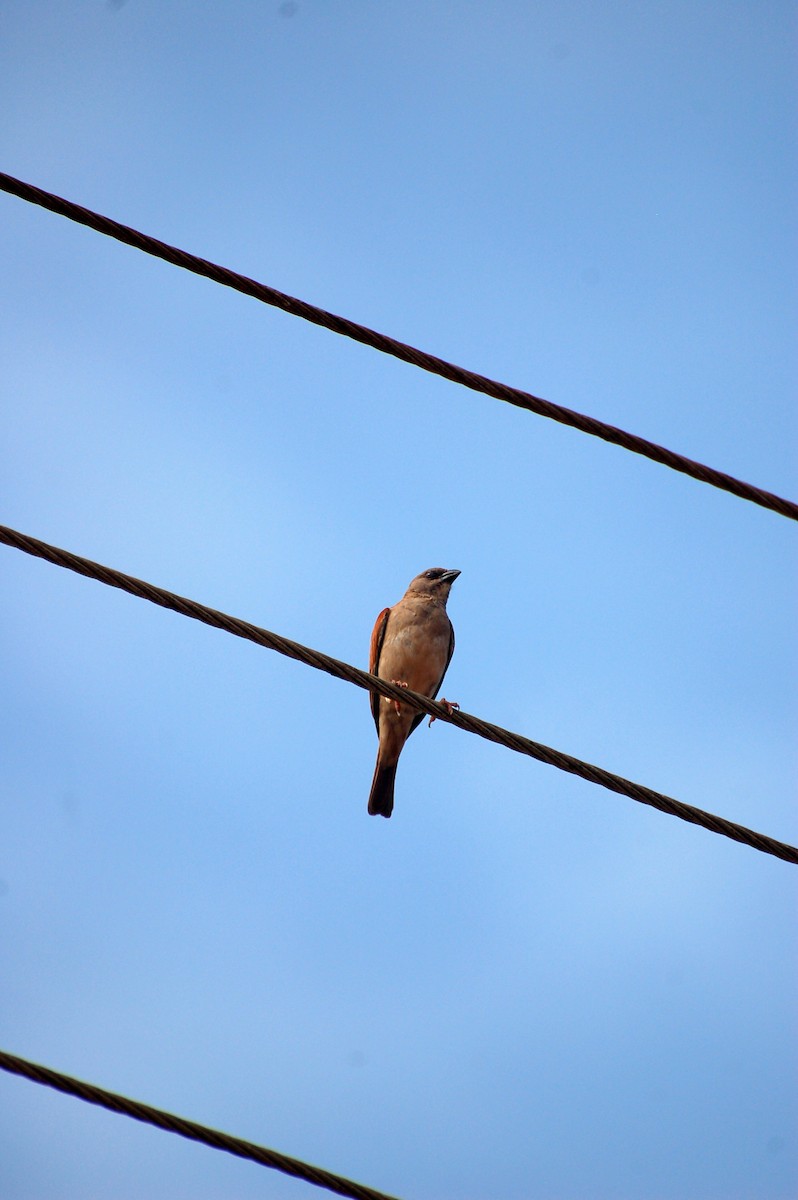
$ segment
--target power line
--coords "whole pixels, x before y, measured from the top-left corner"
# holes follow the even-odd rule
[[[241,1139],[112,1092],[0,1050],[0,1068],[11,1073],[106,1109],[236,1156],[285,1173],[353,1200],[396,1200],[392,1197],[276,1151]]]
[[[373,691],[510,749],[582,778],[617,793],[786,861],[798,864],[798,848],[662,794],[610,772],[459,710],[450,711],[441,703],[400,687],[358,668],[270,631],[226,614],[10,528],[0,525],[0,542],[61,567],[116,588],[299,661],[369,691]]]
[[[343,317],[336,315],[230,270],[172,246],[93,211],[0,172],[0,189],[194,273],[206,277],[256,299],[471,389],[595,436],[794,520],[798,520],[798,504],[679,454],[648,440],[526,392],[470,371]]]

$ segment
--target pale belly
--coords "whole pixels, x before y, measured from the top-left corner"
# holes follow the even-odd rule
[[[422,637],[418,629],[410,625],[393,633],[388,628],[380,657],[379,675],[384,678],[403,682],[412,690],[430,697],[438,688],[447,661],[449,638],[448,626],[438,634],[425,630]]]

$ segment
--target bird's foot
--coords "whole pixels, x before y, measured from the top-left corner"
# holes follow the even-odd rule
[[[459,703],[455,702],[451,702],[444,698],[441,698],[440,703],[446,710],[450,717],[454,711],[460,709]],[[432,723],[437,719],[437,715],[431,715],[429,721],[428,727],[431,727]]]
[[[409,685],[406,681],[391,679],[390,682],[394,685],[402,688],[407,689]],[[392,702],[398,715],[401,711],[401,705],[399,701],[394,699]]]

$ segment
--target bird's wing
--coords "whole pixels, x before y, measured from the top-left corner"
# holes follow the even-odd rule
[[[445,675],[453,655],[455,647],[455,638],[454,629],[450,621],[450,631],[448,653],[446,663],[437,688],[434,696],[437,696],[437,692],[442,684]]]
[[[385,608],[378,616],[372,632],[370,645],[369,666],[370,673],[378,674],[379,662],[387,624],[391,608]],[[380,698],[377,693],[371,692],[370,697],[371,708],[378,734],[379,732],[379,702]]]
[[[455,638],[453,626],[450,621],[449,638],[449,642],[446,662],[437,685],[431,697],[432,699],[436,698],[444,679],[447,670],[452,658],[455,646]],[[423,719],[425,714],[418,713],[414,718],[409,731],[408,736],[417,728]]]

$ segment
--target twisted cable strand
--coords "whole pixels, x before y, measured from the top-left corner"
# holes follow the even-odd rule
[[[798,848],[662,794],[598,767],[459,710],[450,711],[441,703],[400,687],[356,667],[258,626],[231,616],[5,526],[0,525],[0,542],[29,554],[154,603],[299,661],[371,692],[375,692],[498,744],[669,814],[789,862],[798,864]]]
[[[96,1086],[0,1050],[0,1069],[133,1119],[279,1171],[353,1200],[396,1200],[388,1195],[273,1150],[241,1139]]]
[[[597,437],[794,520],[798,520],[798,504],[679,454],[641,437],[534,395],[470,371],[343,317],[336,315],[161,241],[93,211],[0,172],[0,189],[84,225],[133,247],[223,285],[463,386]]]

